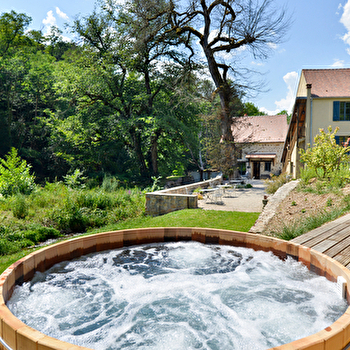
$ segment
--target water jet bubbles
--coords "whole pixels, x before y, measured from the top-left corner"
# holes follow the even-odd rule
[[[218,349],[261,350],[279,345],[316,332],[327,327],[347,309],[345,301],[337,297],[335,285],[323,278],[310,273],[305,267],[290,259],[283,261],[269,253],[237,247],[206,245],[196,242],[173,243],[145,245],[85,256],[77,260],[59,264],[43,274],[37,274],[31,282],[16,288],[7,305],[15,315],[29,325],[51,336],[82,346],[103,350],[124,349],[128,350],[196,349],[211,350]]]

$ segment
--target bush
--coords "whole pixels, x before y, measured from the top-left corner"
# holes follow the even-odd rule
[[[322,129],[320,129],[314,140],[314,144],[312,148],[308,147],[306,150],[300,149],[300,158],[302,162],[316,174],[317,178],[322,179],[331,179],[335,172],[338,172],[343,164],[348,162],[349,158],[347,153],[350,151],[350,147],[344,147],[336,143],[335,135],[339,129],[337,127],[333,133],[330,125],[327,133]]]
[[[273,194],[282,186],[289,181],[289,177],[285,174],[282,174],[278,176],[272,176],[271,179],[268,179],[264,181],[266,186],[265,191],[269,194]]]
[[[66,185],[68,187],[72,189],[78,189],[85,188],[84,180],[85,182],[87,178],[83,176],[83,171],[79,170],[81,169],[77,169],[72,173],[74,174],[67,174],[67,175],[62,178],[64,178],[64,182]]]
[[[28,205],[27,203],[24,195],[18,194],[13,199],[11,204],[14,217],[18,218],[19,219],[24,219],[28,214]]]
[[[117,178],[109,176],[105,176],[102,183],[101,188],[103,191],[108,192],[116,192],[119,186],[119,182],[120,182]]]
[[[85,191],[80,193],[79,193],[76,199],[76,202],[79,207],[85,207],[95,209],[108,209],[112,208],[115,204],[116,200],[115,195],[111,196],[113,195],[101,191],[95,192],[97,191]]]
[[[58,230],[68,233],[72,232],[81,233],[85,232],[87,227],[88,219],[84,214],[81,208],[74,202],[67,200],[63,209],[55,210],[52,214],[52,219],[57,226]]]
[[[23,242],[15,241],[13,242],[3,238],[1,238],[0,241],[0,255],[5,255],[15,253],[29,245],[25,245],[26,243],[27,242]]]
[[[284,226],[282,232],[276,236],[279,238],[286,240],[290,240],[297,237],[318,227],[319,227],[325,223],[334,220],[340,216],[350,208],[335,208],[330,211],[325,211],[321,212],[316,215],[308,217],[304,219],[294,223],[288,226]]]
[[[29,240],[35,244],[40,242],[44,242],[49,239],[58,238],[62,236],[58,230],[50,227],[38,226],[37,227],[33,227],[33,228],[23,232],[23,238]]]
[[[305,192],[310,192],[314,193],[321,194],[332,192],[336,192],[343,187],[349,182],[350,178],[350,172],[348,164],[341,164],[338,170],[330,174],[328,178],[325,178],[321,176],[324,171],[320,170],[317,175],[314,169],[307,168],[302,170],[300,174],[301,178],[301,181],[298,188]]]
[[[0,159],[0,193],[5,196],[10,196],[17,193],[28,194],[32,192],[35,188],[34,175],[30,175],[30,170],[31,166],[27,164],[27,162],[19,157],[15,148],[12,148],[10,152],[5,156],[6,159]]]

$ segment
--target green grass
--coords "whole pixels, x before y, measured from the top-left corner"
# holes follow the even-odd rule
[[[107,231],[137,228],[158,227],[202,227],[233,230],[236,231],[247,232],[254,224],[260,213],[233,212],[225,211],[206,211],[199,209],[191,209],[173,212],[162,216],[154,217],[142,216],[125,220],[118,223],[109,225],[101,228],[88,231],[86,234],[90,234]],[[2,273],[6,268],[19,259],[39,248],[32,248],[30,249],[24,249],[14,254],[0,256],[0,273]]]
[[[332,221],[336,219],[345,213],[349,211],[348,207],[344,208],[335,208],[332,210],[327,212],[327,211],[322,212],[317,215],[308,217],[303,220],[294,223],[288,226],[284,226],[282,232],[276,234],[276,237],[286,240],[290,240],[297,237],[318,227],[319,227],[325,223]]]
[[[186,210],[177,211],[164,215],[155,217],[143,216],[133,219],[128,220],[104,227],[103,230],[116,230],[136,228],[157,227],[200,227],[224,229],[246,232],[253,226],[260,213],[233,212],[227,211],[219,211],[196,209],[188,209]],[[102,232],[100,228],[92,232]]]
[[[24,249],[19,252],[13,254],[0,256],[0,273],[2,273],[5,269],[18,260],[29,254],[35,250],[37,250],[40,248],[32,248],[30,249]]]

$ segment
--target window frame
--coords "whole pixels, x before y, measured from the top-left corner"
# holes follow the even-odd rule
[[[272,166],[272,162],[270,161],[265,161],[264,164],[265,162],[264,167],[264,171],[267,172],[271,172]],[[267,166],[268,165],[270,166]],[[267,169],[268,168],[270,169]]]
[[[333,101],[333,121],[350,121],[350,101]]]

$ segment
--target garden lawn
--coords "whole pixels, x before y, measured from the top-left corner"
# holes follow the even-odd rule
[[[188,209],[172,212],[165,215],[155,217],[143,216],[119,222],[104,228],[104,231],[138,228],[157,227],[196,227],[224,229],[244,232],[248,232],[258,218],[260,213],[235,212],[225,211],[220,211],[196,209]],[[93,231],[96,232],[102,232],[101,229]]]

